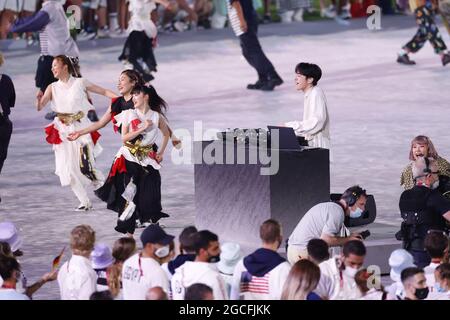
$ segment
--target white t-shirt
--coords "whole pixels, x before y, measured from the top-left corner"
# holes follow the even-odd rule
[[[211,263],[203,262],[197,262],[187,261],[181,266],[177,268],[175,273],[172,278],[171,285],[173,300],[184,300],[184,297],[186,289],[193,284],[200,283],[204,284],[212,288],[215,301],[216,300],[227,300],[228,296],[225,283],[217,268],[217,266]]]
[[[339,256],[335,256],[319,264],[321,274],[318,286],[315,290],[315,292],[324,299],[333,300],[354,300],[359,299],[362,295],[356,284],[354,279],[347,276],[344,272],[340,272],[338,268],[339,261]]]
[[[428,288],[429,286],[430,292],[436,291],[435,290],[434,286],[435,284],[435,277],[434,275],[435,269],[441,264],[437,263],[433,263],[433,262],[428,265],[428,266],[424,268],[425,275],[427,283]]]
[[[263,277],[251,276],[251,281],[242,282],[243,273],[248,272],[242,260],[236,265],[234,272],[230,298],[232,300],[280,300],[281,298],[282,290],[291,268],[291,265],[287,262],[283,262],[264,275]]]
[[[148,257],[142,257],[140,253],[138,253],[126,260],[122,269],[123,300],[145,300],[148,289],[160,286],[168,295],[169,291],[169,282],[166,274],[159,264],[155,259]]]
[[[305,250],[309,241],[315,238],[320,238],[324,234],[332,236],[338,236],[341,232],[344,226],[345,212],[339,204],[332,202],[327,202],[318,204],[311,208],[302,218],[290,236],[289,235],[288,245],[296,247],[301,250]]]
[[[96,291],[97,275],[91,265],[91,261],[83,256],[73,255],[61,268],[58,273],[58,282],[61,296],[61,300],[89,300],[92,293]]]
[[[0,300],[30,300],[30,298],[24,294],[18,292],[14,289],[12,289],[0,288]]]

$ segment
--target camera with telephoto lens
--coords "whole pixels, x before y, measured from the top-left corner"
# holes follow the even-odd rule
[[[364,239],[366,239],[371,234],[369,230],[364,230],[366,231],[362,231],[360,234],[360,236]]]

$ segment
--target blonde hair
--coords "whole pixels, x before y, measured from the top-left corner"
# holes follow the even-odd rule
[[[75,253],[83,255],[88,253],[92,251],[94,247],[95,241],[95,231],[88,225],[79,225],[74,228],[71,232],[70,243],[72,251]]]
[[[438,158],[438,154],[431,140],[431,139],[426,136],[422,135],[418,135],[420,136],[416,136],[411,142],[411,146],[410,149],[409,158],[411,161],[415,161],[415,158],[413,152],[413,148],[415,144],[424,145],[426,145],[428,150],[428,154],[425,156],[430,157],[436,159]]]
[[[304,259],[298,261],[293,265],[285,282],[281,296],[281,300],[306,300],[308,294],[312,292],[317,286],[320,279],[320,268],[315,264],[308,260]]]
[[[2,66],[4,62],[4,58],[2,53],[0,51],[0,68]]]

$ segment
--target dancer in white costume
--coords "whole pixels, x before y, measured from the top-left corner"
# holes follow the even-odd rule
[[[87,98],[87,92],[93,92],[111,98],[118,96],[113,92],[95,85],[82,78],[76,78],[76,69],[70,58],[63,56],[56,56],[52,64],[52,71],[57,81],[48,86],[42,98],[37,100],[37,110],[39,111],[45,107],[48,102],[52,101],[52,108],[57,114],[53,122],[45,128],[47,142],[53,145],[55,156],[56,173],[59,177],[62,186],[71,186],[72,190],[81,203],[75,211],[85,211],[90,210],[92,206],[85,188],[89,184],[100,186],[104,179],[101,173],[95,169],[95,157],[101,152],[101,148],[97,141],[100,136],[96,131],[75,141],[69,141],[67,138],[70,133],[76,130],[80,130],[90,125],[91,121],[86,117],[87,113],[92,107]]]

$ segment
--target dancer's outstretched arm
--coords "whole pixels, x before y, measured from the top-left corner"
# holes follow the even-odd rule
[[[111,120],[111,107],[110,105],[108,109],[105,113],[100,119],[99,121],[93,123],[89,126],[81,130],[73,132],[68,135],[68,139],[69,141],[73,141],[77,139],[81,136],[98,130],[106,126]]]
[[[101,95],[105,96],[112,99],[118,97],[118,95],[112,91],[99,86],[94,84],[87,81],[86,86],[87,91],[95,93]]]
[[[163,155],[166,148],[171,135],[169,131],[168,127],[165,121],[165,120],[160,117],[158,126],[161,131],[162,132],[164,137],[163,140],[161,147],[158,152],[156,156],[156,160],[160,163],[163,159]]]
[[[52,85],[48,85],[46,89],[44,95],[40,98],[41,99],[37,98],[36,103],[37,111],[39,111],[43,109],[50,100],[52,100]]]

